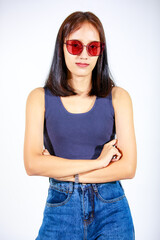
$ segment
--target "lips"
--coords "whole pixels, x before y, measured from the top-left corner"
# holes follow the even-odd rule
[[[78,65],[80,67],[86,67],[90,65],[86,63],[76,63],[76,65]]]

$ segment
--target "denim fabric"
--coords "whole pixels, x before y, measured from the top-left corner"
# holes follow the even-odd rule
[[[59,181],[50,177],[49,182],[48,194],[43,215],[43,220],[37,237],[35,240],[135,240],[135,234],[133,222],[129,205],[123,188],[120,181],[116,181],[104,183],[90,183],[84,184],[80,183]]]

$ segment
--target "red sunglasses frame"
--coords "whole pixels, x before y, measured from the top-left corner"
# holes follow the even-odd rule
[[[84,48],[85,47],[86,47],[88,55],[91,56],[100,56],[102,53],[104,49],[105,45],[105,43],[98,41],[93,41],[89,43],[86,45],[84,45],[81,41],[76,39],[71,39],[73,40],[65,40],[67,41],[63,44],[66,44],[67,50],[70,54],[74,55],[78,55],[81,54]],[[81,45],[82,46],[81,50],[78,54],[74,54],[68,51],[70,50],[68,48],[67,45],[71,45],[69,42],[71,41],[78,41]],[[100,53],[97,55],[92,55],[89,51],[89,45],[95,42],[96,42],[100,43]]]

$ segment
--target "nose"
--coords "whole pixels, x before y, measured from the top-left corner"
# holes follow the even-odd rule
[[[86,45],[84,45],[83,48],[82,52],[78,55],[82,58],[83,58],[87,59],[89,55],[88,54]]]

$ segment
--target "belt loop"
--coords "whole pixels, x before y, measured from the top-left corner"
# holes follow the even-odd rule
[[[49,178],[49,181],[50,185],[53,184],[53,178]]]
[[[73,182],[69,182],[69,193],[72,193],[73,191]]]
[[[92,182],[92,186],[95,191],[96,193],[97,191],[97,185],[93,183]]]

